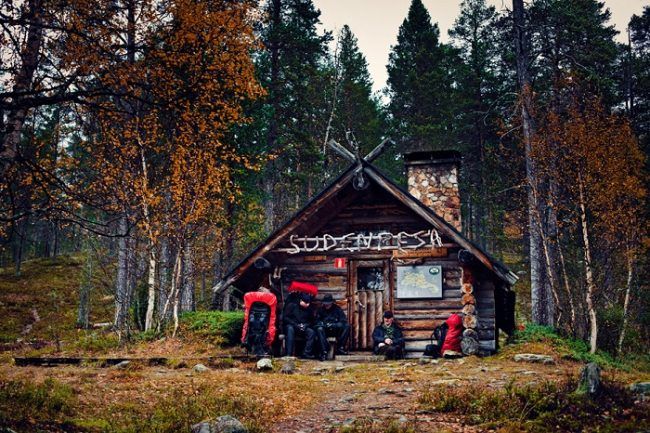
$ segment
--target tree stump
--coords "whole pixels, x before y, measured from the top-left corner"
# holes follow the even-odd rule
[[[461,341],[461,349],[463,354],[468,355],[474,355],[478,352],[479,348],[479,341],[473,338],[464,337]]]

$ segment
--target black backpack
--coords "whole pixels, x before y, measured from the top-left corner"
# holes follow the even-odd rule
[[[249,313],[249,319],[248,332],[246,344],[247,348],[256,355],[263,355],[266,353],[265,342],[268,329],[270,314],[270,307],[266,304],[262,302],[254,302],[251,306]]]
[[[445,339],[448,327],[447,323],[443,323],[443,324],[435,328],[430,337],[431,343],[426,346],[423,355],[429,357],[437,358],[441,356],[441,349]]]

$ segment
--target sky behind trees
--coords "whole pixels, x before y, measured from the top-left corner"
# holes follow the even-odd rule
[[[373,91],[379,91],[385,87],[387,76],[386,68],[390,47],[396,43],[398,29],[408,12],[411,0],[357,0],[345,2],[341,0],[314,0],[315,6],[321,10],[321,21],[325,29],[337,32],[346,24],[350,26],[352,32],[356,35],[361,52],[366,56],[373,81]],[[641,15],[647,0],[605,0],[606,7],[612,12],[612,21],[619,33],[616,39],[620,42],[627,42],[625,30],[633,14]],[[460,0],[422,0],[431,15],[432,21],[438,23],[442,41],[446,43],[449,39],[447,32],[454,22],[459,13]],[[488,4],[493,5],[499,10],[512,8],[512,2],[504,0],[488,0]]]

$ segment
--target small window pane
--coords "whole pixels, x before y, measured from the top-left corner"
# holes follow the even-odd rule
[[[371,290],[375,291],[384,290],[384,282],[383,267],[358,267],[357,270],[357,291]]]

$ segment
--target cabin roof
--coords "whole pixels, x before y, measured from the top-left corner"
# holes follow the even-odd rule
[[[220,292],[236,282],[253,264],[257,259],[267,254],[304,222],[313,215],[328,201],[334,197],[337,193],[351,182],[359,171],[363,171],[370,179],[407,207],[442,233],[447,236],[469,252],[489,270],[502,280],[510,285],[514,284],[518,280],[517,276],[504,265],[492,257],[488,253],[465,237],[452,226],[413,196],[391,180],[372,164],[363,160],[352,164],[324,189],[310,200],[306,204],[255,248],[226,274],[221,281],[213,288],[213,292]]]

